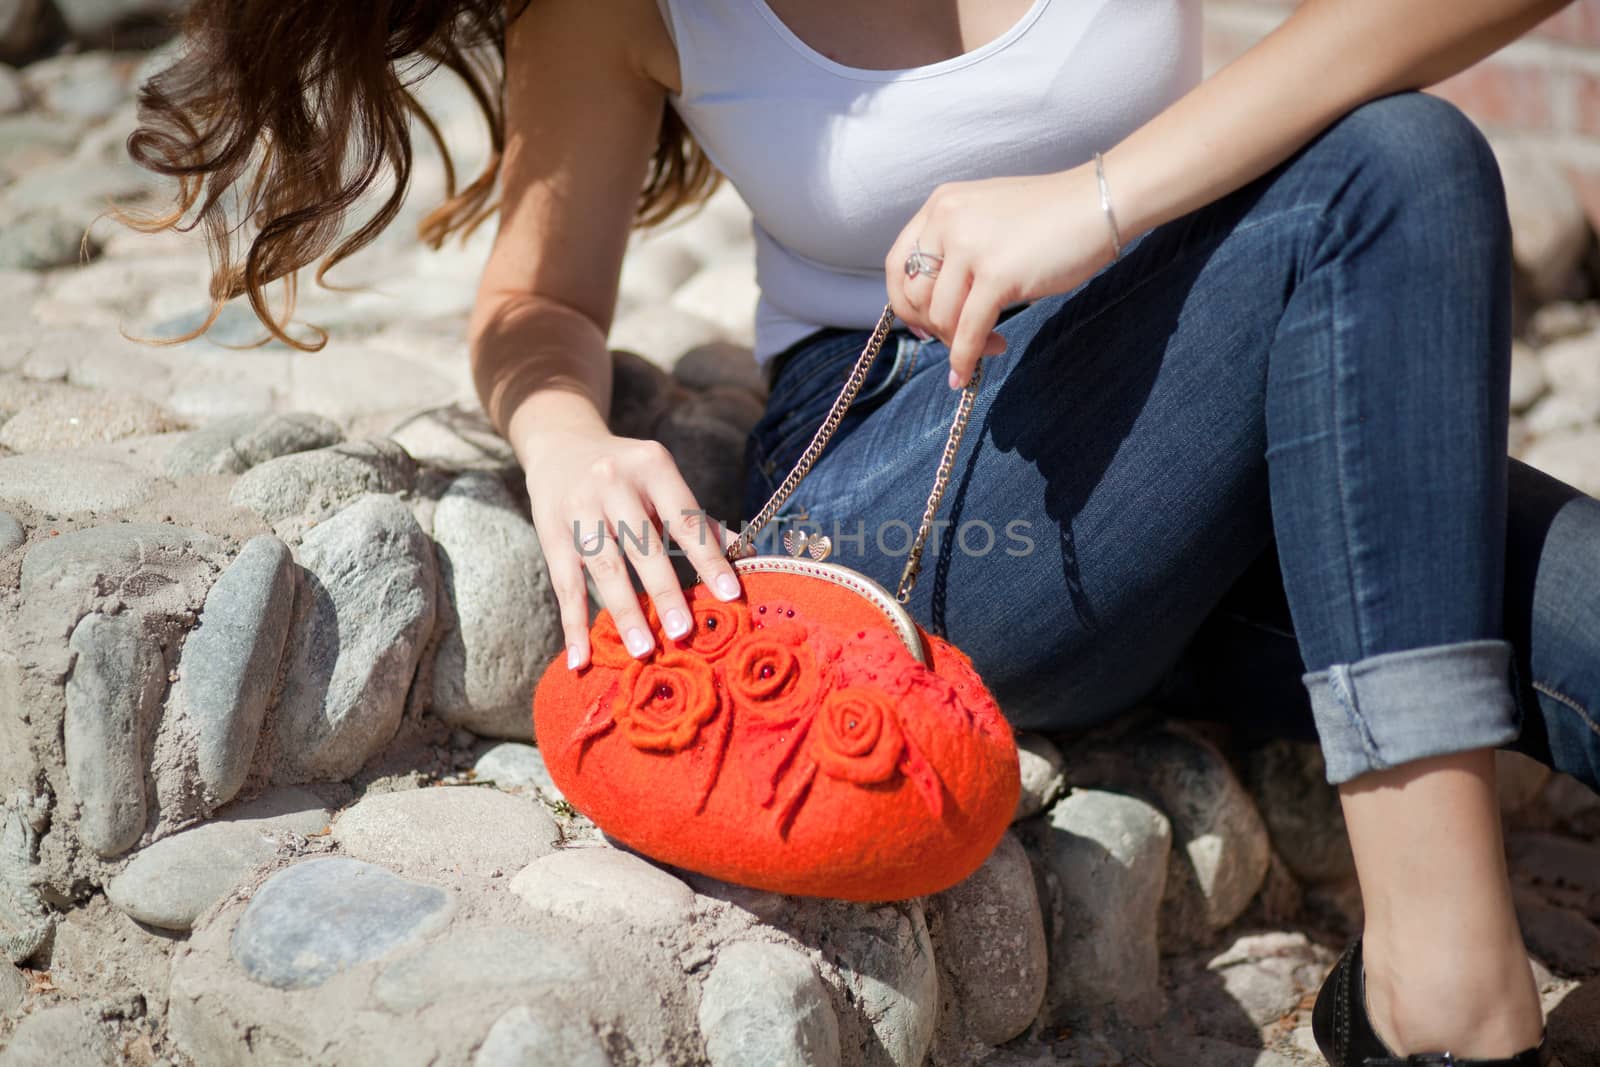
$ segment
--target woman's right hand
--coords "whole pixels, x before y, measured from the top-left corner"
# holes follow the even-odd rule
[[[668,637],[681,637],[691,629],[692,615],[667,550],[666,540],[676,543],[707,587],[721,600],[736,600],[741,591],[735,571],[723,553],[738,536],[700,508],[668,450],[660,442],[618,436],[590,429],[543,429],[522,444],[532,516],[557,598],[570,669],[589,663],[589,612],[584,567],[593,575],[602,606],[610,611],[627,650],[636,658],[648,655],[656,645],[623,558],[632,563]]]

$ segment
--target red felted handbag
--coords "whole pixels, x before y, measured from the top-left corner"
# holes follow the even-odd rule
[[[883,902],[939,892],[968,876],[991,854],[1012,818],[1020,791],[1019,761],[1012,730],[963,652],[920,627],[904,607],[979,384],[981,363],[962,393],[931,493],[896,594],[855,570],[826,561],[827,539],[784,534],[787,555],[754,555],[753,540],[809,470],[862,385],[894,321],[887,307],[834,405],[790,474],[727,552],[744,588],[740,601],[719,602],[698,581],[686,590],[694,627],[680,640],[666,637],[648,597],[639,598],[657,643],[653,654],[638,660],[626,651],[608,610],[592,623],[590,664],[574,672],[559,655],[546,668],[534,696],[534,732],[552,778],[570,803],[613,838],[649,857],[735,883],[775,892]]]

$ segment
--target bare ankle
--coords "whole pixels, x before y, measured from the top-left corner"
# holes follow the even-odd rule
[[[1539,1044],[1543,1031],[1542,1012],[1530,965],[1519,937],[1511,944],[1490,945],[1461,943],[1431,953],[1397,951],[1381,942],[1364,944],[1367,1010],[1375,1032],[1393,1052],[1401,1055],[1450,1052],[1460,1057],[1483,1058],[1508,1057]]]

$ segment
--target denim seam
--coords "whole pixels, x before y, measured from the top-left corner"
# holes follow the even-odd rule
[[[1214,251],[1213,243],[1198,247],[1190,248],[1158,265],[1156,269],[1138,277],[1120,294],[1110,298],[1104,306],[1074,324],[1055,340],[1064,344],[1075,334],[1161,278],[1170,270],[1188,262],[1196,256]],[[1249,233],[1267,226],[1280,223],[1283,219],[1302,214],[1319,214],[1319,209],[1312,204],[1288,209],[1269,217],[1230,229],[1225,236]],[[920,437],[905,444],[901,451],[915,450],[934,440],[948,437],[949,425],[937,424]],[[863,495],[868,484],[891,467],[885,462],[856,477],[854,484],[855,495],[848,499],[858,499]],[[977,414],[979,402],[992,385],[992,376],[986,376],[979,388],[979,396],[975,398],[973,415]],[[1142,243],[1148,232],[1135,240]]]
[[[1356,699],[1349,665],[1339,664],[1328,668],[1327,679],[1329,690],[1340,704],[1360,738],[1362,746],[1373,766],[1380,769],[1388,767],[1388,763],[1380,755],[1376,741],[1371,735],[1370,728],[1360,710]]]
[[[1600,737],[1600,723],[1595,720],[1581,703],[1562,692],[1535,680],[1532,684],[1535,691],[1543,694],[1567,707],[1578,715],[1591,731]]]

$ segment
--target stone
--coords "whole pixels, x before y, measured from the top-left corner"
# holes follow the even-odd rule
[[[476,470],[505,474],[518,471],[518,461],[510,445],[494,428],[480,408],[456,404],[426,410],[410,416],[387,434],[421,465],[437,470],[455,472]]]
[[[1541,302],[1565,297],[1581,260],[1590,232],[1584,209],[1559,163],[1545,153],[1503,144],[1494,148],[1503,177],[1512,230],[1514,259],[1535,298]]]
[[[1066,777],[1075,785],[1115,790],[1143,797],[1161,809],[1170,821],[1174,852],[1164,896],[1161,922],[1163,947],[1172,951],[1204,943],[1243,912],[1266,877],[1271,848],[1265,825],[1251,800],[1216,747],[1180,727],[1166,726],[1140,732],[1117,745],[1088,746],[1075,752]]]
[[[27,212],[7,222],[0,232],[0,269],[41,271],[76,265],[98,256],[99,248],[95,242],[84,243],[85,232],[83,227],[53,212],[40,210]]]
[[[115,113],[129,96],[123,73],[112,56],[106,53],[91,52],[63,55],[33,64],[24,70],[24,78],[46,111],[71,119],[87,122],[103,121]],[[65,5],[56,3],[58,10]]]
[[[655,365],[670,368],[682,354],[705,344],[726,340],[722,330],[712,321],[671,304],[647,304],[620,317],[614,322],[608,336],[608,344],[612,349],[638,353]]]
[[[67,452],[51,451],[0,458],[0,500],[55,514],[74,514],[90,512],[106,515],[126,511],[148,500],[163,483],[119,462]]]
[[[1584,977],[1600,973],[1600,930],[1579,911],[1547,902],[1538,893],[1518,886],[1513,890],[1517,914],[1523,937],[1529,951],[1534,957],[1563,974]]]
[[[680,242],[667,239],[644,240],[628,250],[624,259],[619,279],[619,294],[637,305],[655,305],[669,300],[675,290],[691,277],[700,267],[700,260]]]
[[[755,307],[760,294],[756,283],[754,259],[739,257],[709,264],[672,293],[671,303],[673,307],[713,323],[726,339],[747,345],[753,344]]]
[[[181,13],[186,5],[180,0],[53,0],[74,36],[80,40],[97,41],[107,38],[113,31],[125,28],[132,24],[155,22],[164,24]]]
[[[111,442],[140,435],[159,434],[178,429],[181,425],[158,405],[139,397],[72,390],[56,394],[24,408],[0,427],[0,446],[16,452],[32,452],[74,448]]]
[[[327,448],[341,443],[343,435],[337,424],[321,416],[307,413],[286,413],[261,416],[250,415],[219,419],[190,434],[168,457],[168,474],[173,477],[206,474],[241,474],[267,461],[294,454]]]
[[[510,872],[553,852],[561,834],[545,808],[529,800],[490,789],[471,787],[436,787],[370,795],[340,814],[331,832],[344,853],[356,858],[382,862],[421,873],[454,872],[485,876],[498,869]]]
[[[457,932],[384,964],[373,984],[373,996],[384,1009],[398,1014],[412,1012],[433,1003],[455,997],[474,997],[497,993],[507,987],[529,987],[525,994],[529,1000],[538,999],[541,986],[588,981],[597,978],[594,967],[576,940],[563,940],[510,927],[475,927]]]
[[[1534,442],[1524,453],[1522,458],[1528,463],[1592,496],[1600,495],[1600,429],[1588,429],[1548,435]],[[0,461],[1,470],[7,461]]]
[[[1544,369],[1538,357],[1528,345],[1520,341],[1514,341],[1512,347],[1510,385],[1510,410],[1517,413],[1525,412],[1548,391],[1549,386]]]
[[[1523,420],[1529,433],[1537,437],[1544,437],[1577,431],[1584,431],[1592,424],[1600,420],[1600,396],[1567,391],[1548,393],[1527,411]]]
[[[847,1001],[856,1005],[858,1017],[847,1027],[841,1019],[841,1046],[846,1062],[860,1062],[869,1067],[920,1067],[925,1061],[934,1038],[939,1000],[937,967],[922,906],[915,900],[900,906],[853,906],[846,908],[829,940]],[[869,1032],[859,1029],[862,1022]]]
[[[715,342],[698,346],[683,353],[672,367],[672,374],[680,383],[691,389],[702,390],[718,386],[734,386],[764,398],[768,388],[761,367],[755,362],[750,347],[726,342]]]
[[[715,518],[729,525],[736,524],[742,505],[742,479],[740,462],[749,428],[731,424],[721,415],[718,399],[706,393],[691,393],[680,402],[672,404],[656,423],[654,435],[669,451],[698,505]]]
[[[24,110],[27,104],[23,82],[13,67],[0,63],[0,116],[13,114]]]
[[[690,394],[665,371],[630,350],[612,350],[613,380],[609,422],[610,430],[619,436],[646,439],[652,438],[658,421],[675,404],[681,402]]]
[[[434,548],[407,507],[393,496],[369,494],[308,533],[300,549],[301,585],[289,640],[288,671],[273,720],[279,755],[275,773],[281,783],[341,779],[352,774],[393,737],[400,723],[408,691],[436,617]]]
[[[16,519],[7,513],[0,511],[0,559],[21,546],[25,539],[25,532]]]
[[[0,1067],[37,1067],[48,1064],[76,1067],[115,1067],[121,1061],[111,1040],[90,1007],[76,1004],[64,1004],[34,1011],[22,1019],[9,1041],[0,1052]]]
[[[1595,316],[1585,304],[1568,300],[1558,300],[1540,305],[1534,310],[1528,321],[1528,329],[1537,343],[1542,345],[1588,331],[1595,323]]]
[[[1588,332],[1553,342],[1540,350],[1539,356],[1543,371],[1551,389],[1556,392],[1588,397],[1600,396],[1600,332]]]
[[[569,1013],[552,1004],[535,1002],[510,1009],[498,1018],[483,1041],[473,1061],[473,1067],[611,1067],[613,1062],[592,1026],[574,1020]]]
[[[292,519],[321,520],[360,495],[406,493],[415,487],[416,464],[398,445],[382,439],[350,442],[312,451],[298,452],[262,462],[248,469],[236,482],[229,499],[236,505],[249,508],[275,527]]]
[[[11,63],[28,61],[55,34],[59,23],[59,18],[47,0],[5,0],[0,6],[0,61]]]
[[[1568,1067],[1600,1063],[1600,979],[1590,979],[1565,996],[1548,1015],[1547,1026],[1551,1046],[1560,1063]]]
[[[1535,799],[1554,773],[1549,767],[1521,753],[1505,750],[1495,752],[1497,786],[1500,808],[1503,815],[1513,815],[1523,810]]]
[[[564,796],[550,776],[542,755],[535,746],[516,742],[502,742],[493,746],[480,755],[474,764],[475,780],[481,783],[493,782],[500,789],[534,789],[546,802],[555,803],[564,800]]]
[[[111,616],[91,613],[73,631],[69,646],[76,658],[67,682],[63,742],[68,779],[79,805],[77,833],[99,856],[112,857],[135,845],[144,831],[147,809],[145,790],[145,737],[156,714],[165,680],[160,650],[147,641],[137,618],[130,614]]]
[[[1260,1030],[1293,1013],[1307,993],[1315,993],[1335,957],[1331,951],[1312,945],[1305,935],[1294,931],[1242,935],[1209,959],[1202,958],[1203,970],[1198,973],[1183,972],[1172,985],[1186,1015],[1200,1034],[1247,1043],[1261,1040]]]
[[[1017,731],[1016,736],[1020,767],[1021,789],[1013,821],[1027,818],[1044,810],[1065,791],[1066,785],[1063,773],[1063,757],[1058,747],[1043,735],[1028,731]]]
[[[622,923],[629,926],[662,928],[687,924],[692,918],[695,896],[686,884],[635,854],[608,847],[579,847],[560,850],[528,864],[511,880],[510,889],[536,910],[584,923]]]
[[[1533,832],[1515,832],[1507,835],[1507,857],[1514,879],[1535,885],[1600,895],[1600,845],[1551,833]]]
[[[27,994],[29,984],[27,979],[18,968],[8,961],[0,959],[0,1021],[16,1017],[20,1012]]]
[[[286,544],[269,534],[252,538],[208,593],[198,628],[186,639],[178,663],[178,679],[168,703],[194,727],[196,743],[196,771],[211,805],[225,802],[235,796],[247,776],[277,675],[291,621],[298,573]]]
[[[455,910],[449,894],[440,889],[401,878],[380,867],[344,857],[322,857],[302,862],[278,872],[260,887],[236,925],[231,942],[231,955],[248,976],[261,984],[285,990],[313,988],[352,966],[379,959],[415,945],[445,927]]]
[[[1043,1001],[1048,974],[1046,934],[1030,861],[1018,838],[1008,831],[982,866],[965,880],[932,898],[932,907],[939,920],[939,951],[937,955],[950,978],[952,998],[971,1034],[989,1045],[1000,1045],[1024,1032],[1037,1015]]]
[[[1337,790],[1326,781],[1325,763],[1317,744],[1275,740],[1251,752],[1247,764],[1247,780],[1257,808],[1265,822],[1273,848],[1296,878],[1309,883],[1335,882],[1354,877],[1355,870]]]
[[[1162,813],[1140,799],[1119,794],[1073,788],[1032,831],[1034,850],[1042,861],[1050,894],[1050,976],[1040,1017],[1045,1025],[1097,1025],[1110,1015],[1129,1025],[1149,1025],[1160,1013],[1158,923],[1172,842],[1171,825]]]
[[[433,525],[441,587],[456,624],[442,636],[433,663],[431,712],[444,722],[484,736],[518,739],[532,737],[531,697],[541,674],[564,645],[559,611],[536,531],[517,507],[503,483],[493,475],[469,472],[456,479],[441,497],[434,512]]]
[[[836,1067],[841,1061],[839,1026],[826,988],[809,959],[792,948],[773,943],[741,941],[722,946],[701,990],[698,1021],[711,1067],[741,1067],[758,1064],[776,1067]]]
[[[290,786],[221,810],[213,820],[157,841],[138,852],[123,870],[106,884],[105,894],[119,910],[138,921],[154,927],[181,932],[190,930],[200,915],[278,854],[280,845],[293,835],[304,836],[319,833],[328,827],[329,811],[314,794]]]

